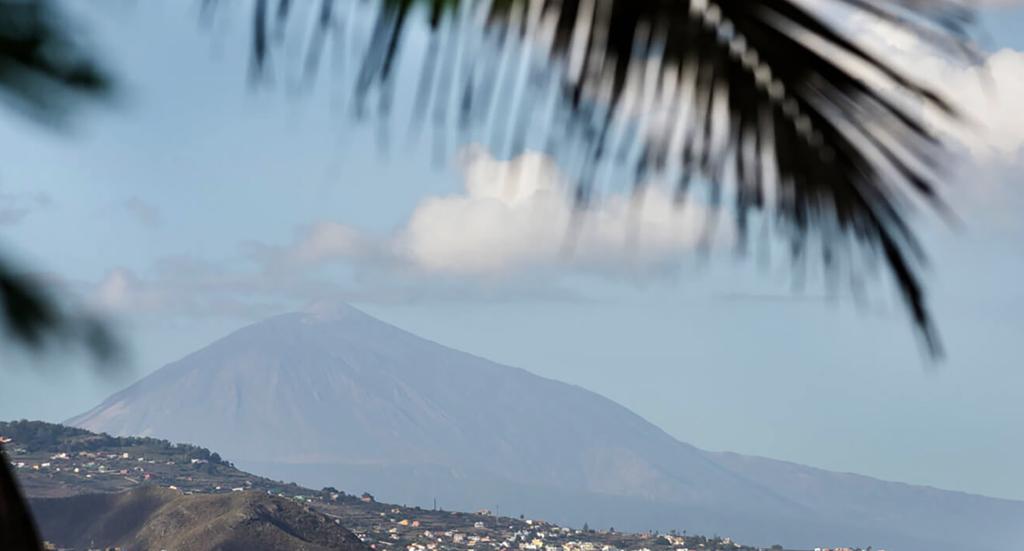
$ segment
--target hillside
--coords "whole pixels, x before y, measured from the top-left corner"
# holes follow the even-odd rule
[[[271,549],[289,551],[363,550],[369,548],[336,521],[287,499],[253,491],[208,495],[183,495],[178,491],[152,486],[146,486],[116,494],[90,494],[59,498],[43,498],[32,501],[32,508],[45,538],[60,547],[87,548],[118,546],[127,549],[187,549],[193,551]]]
[[[18,478],[41,517],[46,536],[55,541],[111,540],[132,529],[124,525],[141,525],[163,502],[146,492],[161,492],[165,495],[200,496],[268,495],[295,503],[305,511],[327,516],[353,532],[362,542],[377,549],[391,548],[424,551],[428,549],[489,550],[516,548],[521,544],[571,551],[609,547],[627,550],[671,551],[680,547],[699,548],[705,551],[754,551],[725,538],[711,538],[695,535],[639,533],[562,527],[543,521],[499,516],[490,512],[464,513],[380,503],[367,494],[357,497],[329,487],[319,491],[261,477],[239,470],[227,463],[212,464],[192,457],[199,448],[148,438],[114,437],[36,421],[0,422],[0,436],[10,440],[7,451]],[[180,503],[186,511],[202,501],[188,500]],[[88,450],[68,451],[86,446]]]
[[[95,492],[116,492],[150,481],[186,488],[202,488],[220,486],[228,488],[240,487],[272,490],[284,488],[284,484],[251,486],[255,477],[239,471],[230,463],[204,448],[187,444],[175,444],[165,440],[135,437],[115,437],[66,426],[35,421],[0,422],[0,434],[12,442],[6,451],[26,493],[33,497],[63,497]]]
[[[745,541],[813,548],[825,541],[917,551],[971,548],[981,550],[1024,547],[1024,503],[905,485],[758,458],[706,452],[678,440],[618,404],[579,387],[543,378],[430,342],[346,306],[279,316],[247,327],[149,375],[68,424],[118,435],[156,436],[213,447],[247,470],[312,486],[362,487],[389,501],[429,506],[436,499],[447,507],[466,510],[497,507],[576,526],[587,522],[641,531],[684,527],[704,533],[730,533]]]

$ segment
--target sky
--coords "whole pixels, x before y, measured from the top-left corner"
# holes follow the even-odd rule
[[[639,215],[614,193],[589,216],[571,260],[561,254],[568,209],[560,166],[538,152],[501,160],[482,147],[443,148],[409,130],[417,72],[399,69],[397,110],[389,123],[352,120],[352,56],[332,59],[312,89],[303,88],[287,62],[279,64],[272,84],[254,88],[248,79],[248,19],[229,13],[201,25],[196,4],[105,1],[72,5],[97,51],[121,79],[117,101],[85,110],[67,134],[40,128],[9,111],[0,111],[0,248],[52,278],[70,298],[105,315],[128,349],[122,370],[98,374],[81,354],[58,352],[39,357],[5,349],[0,417],[60,421],[92,407],[113,391],[247,323],[323,300],[344,300],[388,322],[440,343],[593,390],[620,402],[682,440],[704,448],[760,455],[874,477],[1023,500],[1024,390],[1020,337],[1024,332],[1024,223],[1023,218],[1024,116],[1014,103],[1024,91],[1024,8],[990,8],[983,15],[987,75],[995,87],[982,87],[980,72],[923,53],[913,41],[870,27],[875,46],[937,82],[979,122],[979,130],[964,136],[945,191],[962,223],[951,227],[923,211],[914,219],[932,258],[925,277],[948,356],[939,365],[928,362],[892,289],[881,280],[861,305],[813,278],[795,290],[792,269],[777,252],[765,260],[735,255],[727,227],[718,233],[710,255],[695,254],[703,214],[698,205],[679,217],[655,191]],[[496,183],[512,171],[529,175],[514,190]],[[420,52],[427,39],[414,32],[405,48]]]

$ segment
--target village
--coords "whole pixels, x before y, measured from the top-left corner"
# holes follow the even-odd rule
[[[443,511],[435,508],[405,507],[378,502],[371,493],[351,494],[332,488],[314,490],[245,473],[209,450],[191,445],[177,445],[158,439],[113,437],[37,422],[0,423],[0,440],[26,494],[32,498],[59,497],[86,493],[123,491],[147,483],[190,494],[256,491],[294,500],[341,523],[374,550],[417,551],[464,550],[587,551],[782,551],[782,546],[763,548],[742,545],[727,537],[704,537],[681,531],[664,534],[653,532],[636,533],[618,532],[613,529],[567,528],[539,520],[499,516],[486,509],[472,513]],[[813,551],[860,551],[854,548],[820,546]]]

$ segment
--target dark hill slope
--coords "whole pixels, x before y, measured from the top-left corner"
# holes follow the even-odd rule
[[[328,517],[288,500],[256,492],[237,492],[213,495],[182,495],[174,490],[149,486],[117,494],[89,494],[63,498],[33,499],[32,506],[44,538],[62,547],[87,548],[121,547],[130,550],[168,549],[198,551],[212,550],[233,551],[270,549],[288,551],[353,550],[369,549],[350,532]]]

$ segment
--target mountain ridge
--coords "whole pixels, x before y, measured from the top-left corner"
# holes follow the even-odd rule
[[[350,306],[280,315],[243,328],[151,374],[67,423],[112,434],[152,435],[216,448],[236,463],[265,474],[283,474],[309,485],[368,481],[391,501],[425,504],[439,496],[457,508],[472,509],[498,501],[569,524],[595,518],[627,528],[652,530],[683,511],[705,533],[726,530],[749,541],[784,541],[813,546],[817,538],[831,534],[870,543],[908,542],[904,549],[941,549],[923,541],[954,539],[980,526],[1015,544],[1024,542],[1024,534],[999,523],[1024,519],[1024,503],[947,492],[725,452],[708,452],[680,441],[623,406],[591,391],[446,347],[380,321]],[[636,515],[613,511],[615,499],[631,503]],[[544,497],[559,496],[561,511],[546,508]],[[747,523],[747,531],[728,524]]]

